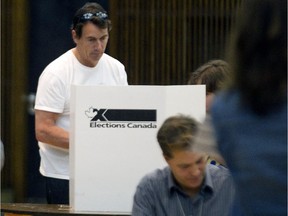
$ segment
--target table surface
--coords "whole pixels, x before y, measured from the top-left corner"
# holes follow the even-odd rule
[[[1,203],[1,212],[4,213],[12,213],[22,215],[20,214],[27,215],[31,215],[35,216],[42,215],[52,215],[63,216],[67,215],[78,216],[90,215],[101,216],[130,216],[130,214],[126,212],[75,212],[70,206],[66,205],[59,205],[45,204],[23,203]]]

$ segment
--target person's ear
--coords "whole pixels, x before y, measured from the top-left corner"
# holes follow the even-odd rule
[[[213,102],[214,96],[216,94],[212,93],[208,93],[206,96],[206,112],[208,113],[209,112]]]
[[[164,154],[163,155],[163,156],[166,162],[168,163],[168,162],[171,158]]]
[[[78,39],[77,34],[75,30],[72,30],[71,33],[72,34],[72,38],[75,44],[77,44]]]

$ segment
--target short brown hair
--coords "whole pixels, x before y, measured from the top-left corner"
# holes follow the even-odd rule
[[[157,135],[157,139],[164,156],[171,158],[173,157],[173,151],[178,150],[187,150],[192,149],[194,135],[196,134],[198,126],[198,124],[196,120],[189,116],[180,114],[176,116],[172,116],[166,119],[158,131]]]
[[[228,63],[222,60],[210,60],[210,61],[199,67],[195,72],[191,73],[190,78],[188,82],[189,85],[193,85],[202,84],[206,85],[206,93],[214,93],[220,89],[221,89],[225,80],[225,83],[228,78],[228,74],[230,73],[230,69]]]

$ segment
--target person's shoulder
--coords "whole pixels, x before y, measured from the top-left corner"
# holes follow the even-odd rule
[[[164,184],[162,183],[167,179],[169,174],[168,167],[166,167],[162,169],[157,169],[150,172],[144,175],[141,179],[139,185],[140,186],[148,185],[153,186]]]
[[[224,186],[227,190],[228,189],[234,190],[234,182],[231,174],[229,170],[225,167],[221,165],[218,166],[216,165],[209,164],[207,168],[209,169],[208,173],[209,172],[213,187],[215,190],[216,191],[222,190],[220,189]]]
[[[69,68],[71,68],[71,64],[73,64],[73,58],[75,58],[75,57],[71,49],[70,49],[48,64],[43,71],[41,75],[42,77],[45,76],[49,76],[51,79],[51,76],[55,78],[57,77],[59,79],[65,79],[65,77],[69,76],[70,71]]]
[[[236,103],[239,99],[239,93],[235,90],[224,90],[217,93],[215,98],[214,99],[212,107],[213,108],[220,106],[224,106],[231,103]]]
[[[124,66],[118,59],[117,59],[105,53],[104,52],[101,58],[103,61],[108,62],[111,64],[112,63],[117,65],[125,67]]]
[[[240,98],[239,93],[235,90],[228,90],[226,91],[222,91],[218,93],[214,99],[211,109],[210,108],[212,118],[214,121],[216,117],[218,120],[224,120],[233,116],[234,116],[234,114],[240,111],[242,106],[240,104]],[[219,116],[220,119],[218,119]]]
[[[218,165],[208,164],[207,167],[212,178],[219,178],[226,179],[231,178],[231,174],[229,170],[229,169],[222,165]]]
[[[67,67],[69,66],[68,62],[73,58],[73,52],[70,50],[67,51],[59,56],[48,64],[45,69],[48,70],[50,69],[57,70],[57,69],[62,70],[63,67]]]

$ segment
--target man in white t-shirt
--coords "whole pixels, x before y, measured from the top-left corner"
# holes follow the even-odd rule
[[[108,85],[112,86],[119,85],[128,85],[127,80],[127,75],[125,71],[124,65],[117,60],[104,53],[109,37],[109,32],[111,29],[111,22],[108,18],[107,12],[97,3],[87,3],[77,11],[73,19],[72,32],[72,37],[76,46],[59,57],[48,65],[40,76],[37,90],[35,106],[35,127],[41,159],[40,168],[40,173],[46,178],[47,196],[47,202],[50,204],[69,204],[69,120],[70,110],[69,106],[70,102],[70,90],[71,84],[84,85]]]

